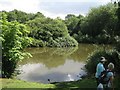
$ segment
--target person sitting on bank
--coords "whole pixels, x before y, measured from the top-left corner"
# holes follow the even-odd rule
[[[99,63],[97,64],[95,78],[96,76],[97,86],[99,85],[99,76],[101,75],[101,71],[102,73],[105,69],[104,64],[107,60],[106,61],[105,57],[101,57]]]

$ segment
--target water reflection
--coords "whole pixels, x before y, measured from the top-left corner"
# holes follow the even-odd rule
[[[74,62],[74,60],[66,60],[64,64],[57,67],[51,69],[47,67],[43,64],[42,63],[32,64],[27,64],[23,65],[20,67],[18,68],[23,71],[22,72],[19,76],[18,74],[18,78],[23,79],[21,80],[32,81],[45,83],[54,82],[69,81],[77,80],[81,78],[80,77],[86,74],[86,72],[82,69],[80,68],[83,68],[84,64],[85,63]],[[80,75],[81,72],[81,76]]]
[[[46,65],[46,67],[51,68],[56,67],[65,63],[65,60],[73,53],[78,49],[78,47],[70,48],[50,48],[47,47],[43,48],[28,48],[26,51],[31,53],[33,57],[28,59],[27,58],[18,64],[34,63],[42,63]]]
[[[31,53],[33,57],[28,59],[26,59],[21,62],[19,62],[20,67],[18,67],[22,72],[21,74],[17,76],[18,78],[23,80],[30,81],[46,83],[53,82],[70,81],[81,79],[79,78],[87,73],[82,69],[80,68],[84,68],[84,65],[87,58],[89,54],[90,54],[94,51],[98,49],[109,49],[112,47],[108,45],[108,46],[103,47],[102,45],[96,45],[84,44],[80,44],[79,47],[75,48],[46,48],[48,47],[42,48],[27,48],[26,51]]]

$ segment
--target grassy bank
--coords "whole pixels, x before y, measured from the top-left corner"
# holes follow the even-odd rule
[[[36,83],[32,82],[28,82],[20,80],[12,79],[0,79],[0,82],[2,82],[2,88],[45,88],[46,89],[50,88],[54,89],[65,88],[63,89],[68,90],[68,88],[73,88],[71,89],[76,88],[96,88],[96,83],[95,78],[83,78],[85,79],[71,82],[64,82],[58,83],[48,84]],[[118,78],[115,78],[114,83],[115,88],[119,88],[120,84],[119,81],[120,83],[120,77],[116,77]]]
[[[53,88],[51,89],[65,88],[65,89],[68,88],[95,88],[96,86],[95,87],[96,84],[94,79],[90,79],[86,78],[87,79],[77,81],[67,82],[56,83],[50,84],[44,84],[40,83],[28,82],[20,80],[12,79],[0,79],[0,80],[2,83],[2,88]]]
[[[2,88],[55,88],[55,85],[53,84],[44,84],[40,83],[28,82],[20,80],[12,79],[0,79],[0,82],[2,82]]]

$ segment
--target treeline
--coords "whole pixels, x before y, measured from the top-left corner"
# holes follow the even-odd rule
[[[76,40],[69,35],[67,28],[65,24],[61,19],[57,18],[58,19],[53,19],[45,17],[42,13],[39,12],[35,14],[22,12],[23,11],[14,10],[9,12],[4,11],[0,12],[6,14],[7,16],[7,18],[6,18],[8,22],[16,21],[20,23],[25,25],[29,31],[28,37],[30,37],[31,41],[30,45],[28,46],[37,47],[35,46],[41,47],[45,46],[52,47],[69,47],[78,46],[78,44]]]
[[[78,16],[72,15],[70,14],[66,16],[65,21],[66,24],[68,28],[70,35],[74,37],[79,43],[89,43],[106,44],[111,44],[115,43],[115,38],[116,36],[120,36],[120,32],[119,27],[117,13],[118,13],[117,8],[114,4],[109,3],[109,4],[95,8],[92,8],[86,16],[84,17],[80,15]]]
[[[27,26],[30,31],[30,33],[28,36],[32,38],[30,39],[34,42],[30,45],[33,46],[47,46],[51,47],[70,46],[77,46],[77,43],[86,43],[105,44],[111,44],[115,43],[115,38],[116,36],[120,36],[120,33],[117,14],[117,9],[114,4],[109,3],[109,4],[95,8],[92,8],[86,16],[81,16],[83,15],[76,16],[72,14],[68,14],[65,18],[65,20],[60,19],[59,17],[55,19],[48,18],[43,15],[43,14],[39,12],[35,14],[31,13],[26,13],[21,11],[15,10],[9,12],[3,11],[1,12],[5,12],[7,16],[7,19],[9,22],[17,20],[16,21],[23,24]],[[77,42],[76,41],[74,40],[77,40]]]

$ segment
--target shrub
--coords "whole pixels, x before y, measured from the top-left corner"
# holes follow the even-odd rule
[[[120,67],[120,54],[115,50],[108,51],[106,50],[100,50],[93,52],[87,59],[87,64],[85,66],[88,73],[88,74],[92,75],[90,74],[95,74],[96,70],[96,67],[99,62],[101,56],[104,56],[107,60],[107,61],[104,66],[105,66],[106,69],[107,67],[107,65],[111,62],[115,64],[115,69],[113,70],[117,73],[119,73]]]
[[[1,74],[2,72],[2,77],[6,77],[8,78],[12,77],[13,74],[17,65],[18,61],[22,60],[26,54],[27,56],[28,54],[23,52],[22,50],[29,45],[29,41],[30,41],[28,37],[27,36],[27,35],[29,32],[26,27],[26,26],[15,21],[13,22],[8,22],[6,19],[6,15],[4,12],[2,15],[3,19],[1,20],[0,21],[1,22],[0,26],[2,29],[2,34],[1,32],[0,36],[2,36],[2,70]]]
[[[30,38],[31,41],[30,46],[33,47],[41,47],[45,46],[45,43],[41,40],[36,39],[34,38]]]

